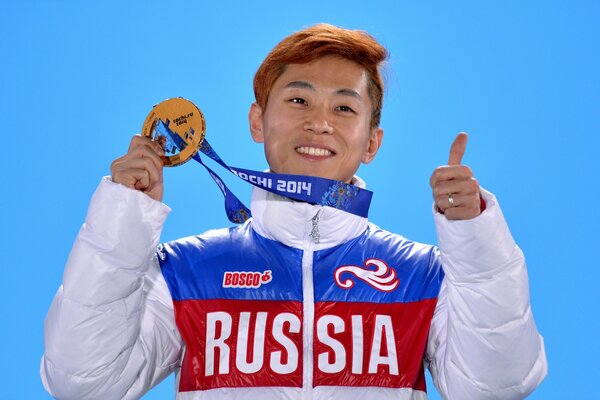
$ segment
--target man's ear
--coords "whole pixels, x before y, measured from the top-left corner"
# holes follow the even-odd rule
[[[252,137],[255,142],[260,143],[264,142],[263,125],[262,110],[260,106],[255,102],[251,106],[249,113],[249,124]]]
[[[372,128],[370,134],[368,143],[368,147],[363,155],[362,162],[366,164],[371,162],[375,157],[382,143],[383,135],[383,129],[379,127],[375,128]]]

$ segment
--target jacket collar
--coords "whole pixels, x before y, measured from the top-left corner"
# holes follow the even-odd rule
[[[295,201],[263,190],[259,188],[254,188],[251,205],[252,219],[252,227],[260,235],[270,239],[278,241],[288,246],[305,249],[310,246],[315,250],[333,247],[356,237],[366,230],[368,223],[368,219],[326,206],[314,205],[308,203]],[[366,183],[356,176],[351,183],[364,189]],[[318,234],[318,244],[316,239]]]

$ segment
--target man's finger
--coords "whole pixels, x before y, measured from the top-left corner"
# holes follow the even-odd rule
[[[462,132],[457,135],[457,136],[452,145],[450,151],[448,165],[460,165],[465,151],[468,137],[466,133]]]

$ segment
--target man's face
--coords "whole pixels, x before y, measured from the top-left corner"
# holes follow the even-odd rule
[[[347,182],[351,181],[361,162],[366,163],[372,161],[381,143],[383,132],[380,128],[370,128],[372,106],[367,87],[368,77],[366,71],[359,65],[343,58],[327,56],[305,64],[291,64],[275,82],[269,96],[266,110],[262,110],[257,104],[253,104],[249,116],[252,135],[256,142],[264,142],[265,153],[271,172],[317,176]]]

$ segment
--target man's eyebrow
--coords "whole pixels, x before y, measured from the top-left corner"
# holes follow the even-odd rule
[[[284,87],[289,88],[297,88],[304,89],[315,90],[315,88],[310,82],[302,81],[291,81]],[[357,100],[362,100],[362,97],[356,90],[348,88],[343,88],[338,90],[334,93],[340,95],[349,96],[359,99]]]
[[[284,87],[289,88],[297,88],[315,90],[314,86],[310,83],[305,81],[291,81]]]
[[[354,97],[358,99],[358,100],[362,100],[362,96],[355,90],[347,88],[343,88],[336,91],[336,95],[337,94]]]

